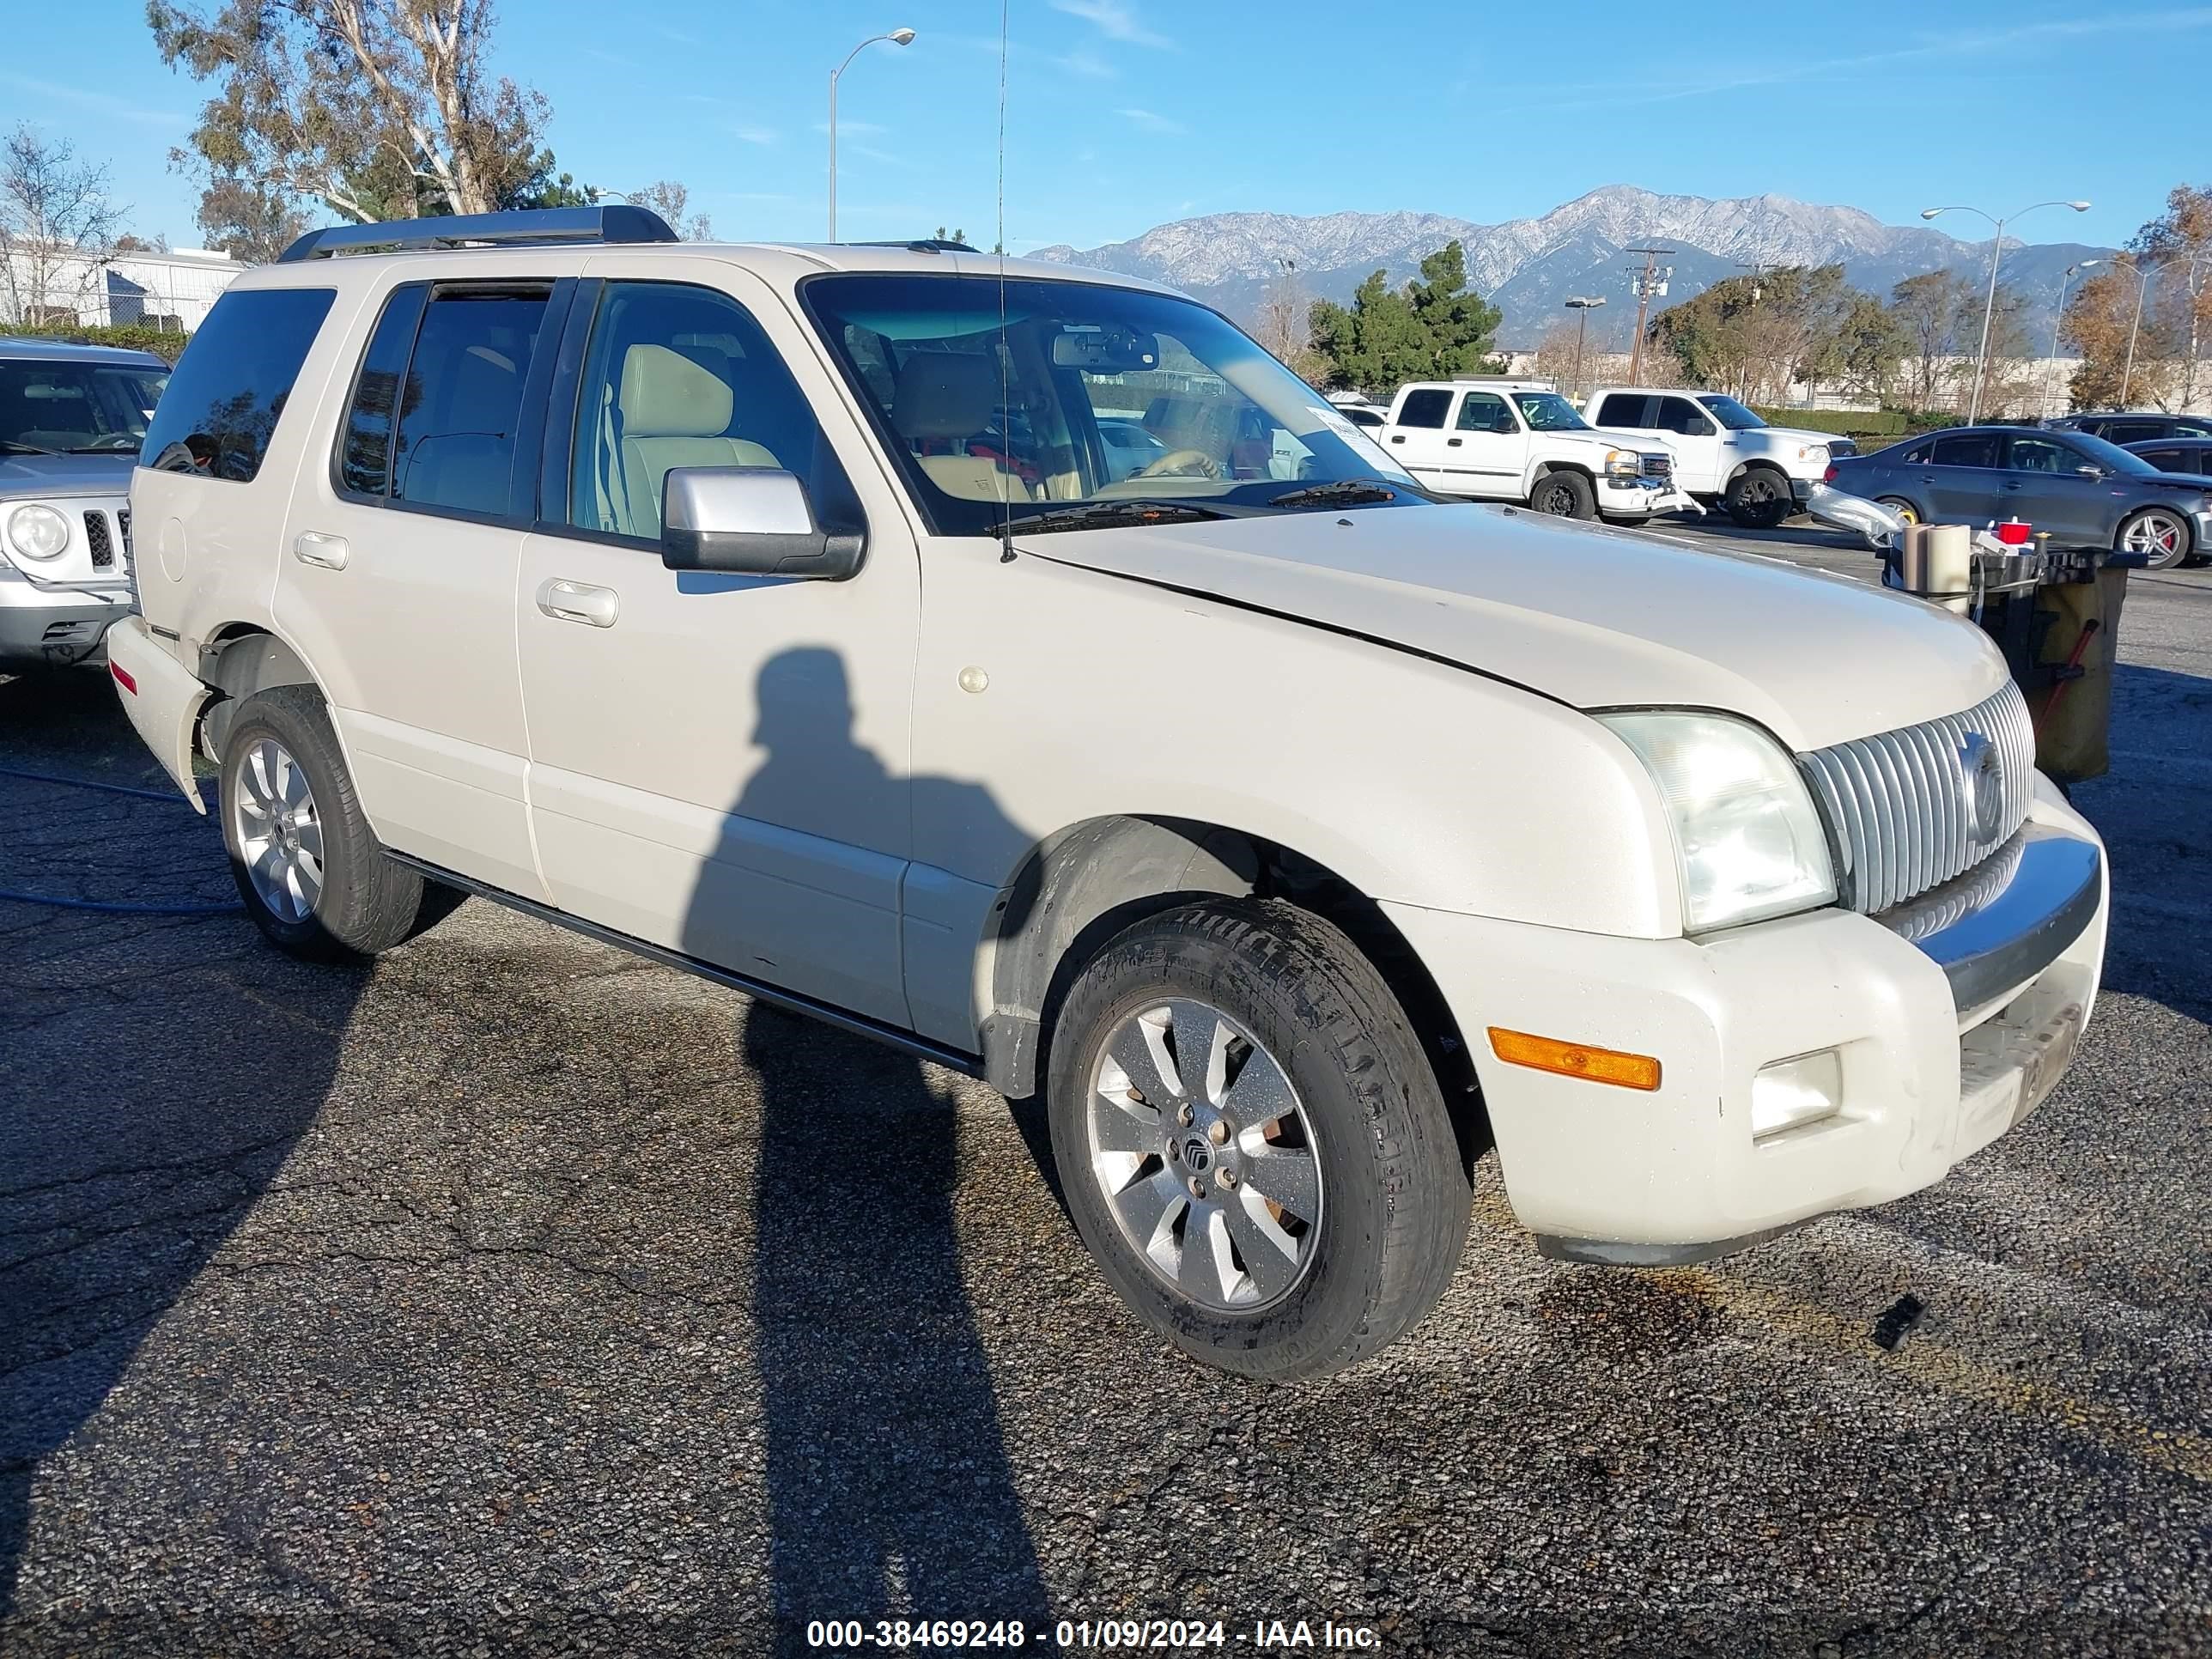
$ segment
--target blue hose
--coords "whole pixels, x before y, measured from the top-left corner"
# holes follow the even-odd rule
[[[155,902],[106,902],[0,890],[0,901],[100,914],[159,916],[182,916],[235,914],[244,908],[240,902],[158,901]],[[182,802],[182,794],[13,768],[0,768],[0,776],[94,790],[148,799]]]

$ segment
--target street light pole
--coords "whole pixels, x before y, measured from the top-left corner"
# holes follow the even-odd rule
[[[2051,413],[2051,389],[2055,376],[2056,358],[2059,345],[2067,289],[2073,277],[2081,271],[2102,264],[2103,260],[2093,258],[2069,266],[2063,274],[2053,329],[2051,349],[2046,368],[2043,402],[2045,417]]]
[[[1994,218],[1981,209],[1968,207],[1942,207],[1923,210],[1921,218],[1931,221],[1945,212],[1966,210],[1993,223],[1995,229],[1983,327],[1976,362],[1976,375],[1970,399],[1969,425],[1978,423],[1980,400],[1986,375],[1988,351],[2004,227],[2008,221],[2045,207],[2067,206],[2078,212],[2087,210],[2092,204],[2086,200],[2053,200],[2033,204],[2002,218]]]
[[[836,190],[837,166],[837,96],[840,76],[856,57],[869,46],[885,41],[903,47],[916,39],[916,31],[909,27],[900,27],[886,33],[869,37],[855,46],[830,76],[829,125],[828,240],[834,243],[837,236]]]
[[[1588,310],[1605,305],[1606,301],[1602,296],[1571,296],[1565,302],[1565,307],[1576,310],[1578,314],[1577,343],[1573,372],[1573,385],[1577,397],[1583,390],[1583,371]]]
[[[2120,390],[2118,406],[2123,410],[2127,407],[2132,373],[2132,368],[2148,282],[2156,270],[2154,266],[2146,264],[2137,267],[2139,283],[2137,301],[2131,325],[2122,386]]]

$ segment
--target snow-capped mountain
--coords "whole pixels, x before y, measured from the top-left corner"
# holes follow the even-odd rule
[[[1468,252],[1471,285],[1503,310],[1502,343],[1533,345],[1571,293],[1604,295],[1609,309],[1591,318],[1591,341],[1625,339],[1634,315],[1626,247],[1656,245],[1674,250],[1661,261],[1674,269],[1665,305],[1687,298],[1747,265],[1844,264],[1852,283],[1884,295],[1902,278],[1944,267],[1985,275],[1990,244],[1963,241],[1931,225],[1891,226],[1856,208],[1809,204],[1773,194],[1727,200],[1661,194],[1627,185],[1607,185],[1538,217],[1486,225],[1438,214],[1345,212],[1307,217],[1267,213],[1217,214],[1162,225],[1131,240],[1081,251],[1061,244],[1034,251],[1036,258],[1143,276],[1197,294],[1237,315],[1250,316],[1289,260],[1307,297],[1344,301],[1377,267],[1396,282],[1415,274],[1419,259],[1456,237]],[[2001,279],[2029,299],[2031,330],[2047,329],[2064,266],[2110,251],[2075,244],[2021,246],[2008,238]]]

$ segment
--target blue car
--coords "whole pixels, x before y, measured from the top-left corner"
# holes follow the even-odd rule
[[[2051,535],[2056,545],[2142,553],[2153,568],[2169,568],[2212,548],[2212,476],[2163,472],[2146,459],[2085,432],[1979,426],[1949,429],[1833,463],[1826,476],[1832,488],[1886,505],[1911,522],[1982,525],[2018,518]]]

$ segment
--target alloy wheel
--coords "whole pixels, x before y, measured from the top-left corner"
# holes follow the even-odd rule
[[[2176,557],[2187,545],[2187,532],[2177,517],[2154,510],[2142,514],[2130,523],[2124,538],[2123,548],[2126,552],[2148,554],[2154,559]]]
[[[307,776],[289,751],[274,738],[257,737],[240,758],[234,798],[232,826],[255,894],[274,915],[287,922],[302,922],[313,913],[324,881],[322,829]]]
[[[1284,1066],[1236,1020],[1194,999],[1167,999],[1126,1016],[1111,1032],[1093,1069],[1087,1115],[1091,1171],[1125,1238],[1154,1275],[1201,1307],[1238,1313],[1255,1312],[1287,1297],[1312,1266],[1322,1219],[1322,1190],[1317,1151],[1303,1105]]]

